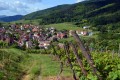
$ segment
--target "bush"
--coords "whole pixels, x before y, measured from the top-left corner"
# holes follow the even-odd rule
[[[0,48],[4,48],[8,47],[8,43],[3,41],[0,41]]]
[[[2,80],[20,80],[22,75],[24,72],[22,66],[19,64],[23,61],[25,61],[23,60],[27,57],[23,54],[18,54],[13,51],[11,51],[7,49],[6,50],[4,49],[2,50],[0,50],[0,64],[1,66],[2,64],[2,68],[0,65],[0,78]]]

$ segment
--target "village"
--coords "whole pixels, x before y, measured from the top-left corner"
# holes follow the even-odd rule
[[[35,48],[42,49],[46,48],[44,49],[48,49],[52,41],[53,42],[59,42],[60,39],[68,38],[72,36],[71,31],[73,30],[65,30],[59,31],[53,27],[45,28],[43,28],[43,27],[30,24],[18,25],[15,24],[11,25],[8,27],[7,28],[5,27],[0,28],[0,41],[4,41],[4,42],[8,43],[9,46],[14,44],[18,44],[16,45],[20,48],[24,47],[28,49]],[[84,25],[83,30],[76,30],[76,32],[80,37],[80,35],[85,36],[90,36],[94,33],[88,31],[89,26],[85,26]]]

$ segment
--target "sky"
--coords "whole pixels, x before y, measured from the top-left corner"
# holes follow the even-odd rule
[[[0,15],[5,15],[9,16],[16,15],[25,15],[36,11],[45,9],[59,5],[66,4],[72,4],[77,3],[85,0],[0,0]]]

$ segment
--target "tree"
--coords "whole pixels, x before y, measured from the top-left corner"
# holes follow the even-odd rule
[[[0,27],[4,26],[3,25],[0,21]]]

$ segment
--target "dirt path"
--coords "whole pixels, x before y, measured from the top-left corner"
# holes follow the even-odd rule
[[[26,74],[27,75],[24,75],[22,80],[30,80],[30,75]]]
[[[50,76],[43,79],[44,80],[75,80],[71,77],[65,77],[61,76],[61,77],[54,76]]]
[[[35,60],[31,62],[34,64],[32,64],[27,72],[28,73],[24,75],[22,79],[23,80],[30,80],[30,76],[31,77],[29,73],[32,69],[34,65],[35,66],[36,65],[36,61]]]
[[[74,80],[71,76],[71,72],[69,68],[65,67],[64,68],[63,74],[60,75],[60,77],[57,77],[60,70],[59,69],[59,62],[55,61],[53,61],[51,56],[50,55],[36,54],[32,54],[29,56],[32,56],[31,60],[30,58],[30,63],[27,62],[26,66],[27,64],[27,69],[26,73],[21,80],[32,80],[30,79],[35,80]],[[39,72],[38,70],[40,70],[40,73],[37,73],[37,75],[36,75],[36,71]],[[70,77],[67,77],[68,76]]]

